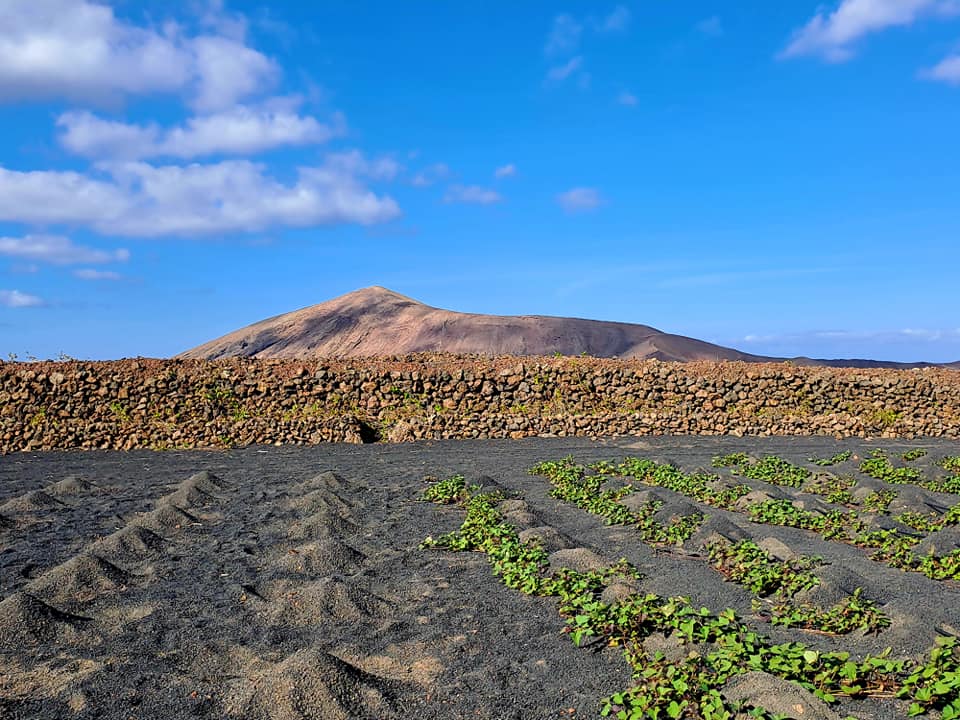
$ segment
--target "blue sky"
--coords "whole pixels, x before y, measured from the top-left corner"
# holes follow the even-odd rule
[[[73,0],[2,0],[0,21],[0,355],[95,358],[171,355],[249,323],[378,284],[436,306],[470,312],[561,315],[642,323],[761,354],[941,361],[960,360],[957,278],[960,256],[960,3],[955,0],[784,0],[775,3],[525,2],[189,2]]]

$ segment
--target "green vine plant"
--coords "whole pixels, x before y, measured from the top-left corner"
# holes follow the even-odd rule
[[[743,453],[735,454],[713,458],[714,467],[729,467],[736,473],[748,478],[759,480],[772,484],[799,488],[812,474],[810,470],[801,466],[795,465],[781,458],[771,455],[765,456],[758,460],[753,460]]]
[[[769,720],[778,717],[761,708],[725,701],[722,687],[733,677],[756,669],[802,685],[830,704],[842,697],[896,696],[908,701],[911,715],[938,710],[944,718],[956,718],[960,710],[960,668],[955,639],[938,642],[925,662],[890,658],[890,650],[855,661],[847,652],[818,652],[801,643],[775,643],[748,628],[730,608],[717,613],[691,606],[688,598],[636,593],[612,604],[601,601],[602,592],[616,577],[642,578],[626,560],[604,569],[584,573],[566,569],[550,573],[547,554],[539,544],[520,541],[518,530],[506,521],[496,507],[505,495],[472,487],[455,504],[467,512],[460,529],[436,538],[427,537],[420,547],[485,552],[494,573],[508,586],[528,595],[557,598],[560,615],[566,619],[566,630],[576,645],[599,644],[620,648],[633,673],[634,685],[600,701],[600,714],[623,720],[686,718],[693,720],[732,720],[743,715]],[[648,653],[642,642],[654,633],[674,637],[679,644],[712,643],[713,649],[704,654],[692,652],[680,660],[670,661],[661,652]],[[459,479],[434,494],[439,505],[461,492]]]
[[[799,528],[817,533],[824,539],[876,550],[870,558],[903,570],[921,573],[934,580],[960,579],[960,549],[942,556],[932,554],[922,557],[912,553],[911,548],[924,538],[915,534],[907,534],[895,529],[871,531],[855,510],[831,510],[823,514],[799,508],[787,499],[771,499],[750,505],[747,511],[748,518],[757,523]],[[710,489],[718,478],[701,474],[685,475],[679,468],[640,458],[628,458],[613,467],[619,475],[632,478],[640,483],[668,488],[704,503],[730,510],[735,510],[733,497],[741,496],[749,490],[744,486],[719,490]],[[960,502],[929,525],[935,529],[960,524]],[[577,472],[571,461],[565,460],[568,466],[566,472]],[[603,463],[600,467],[611,468],[611,463]],[[542,462],[534,470],[545,466]]]
[[[808,458],[809,462],[821,467],[828,467],[843,463],[851,459],[852,455],[852,451],[844,451],[827,458]]]
[[[874,478],[894,484],[920,484],[922,480],[922,472],[916,468],[910,467],[894,467],[882,449],[876,449],[866,458],[862,461],[859,467],[860,471]]]
[[[849,506],[857,505],[851,490],[856,485],[856,479],[850,476],[839,476],[822,473],[815,476],[803,486],[802,491],[823,496],[827,502]]]
[[[889,625],[889,620],[876,608],[876,604],[857,595],[853,610],[847,607],[849,599],[832,608],[821,610],[809,604],[795,607],[789,603],[794,594],[818,585],[820,580],[811,570],[820,564],[820,559],[800,557],[788,562],[777,561],[752,541],[742,541],[736,544],[716,542],[707,549],[714,568],[730,580],[742,585],[760,597],[777,595],[773,610],[757,614],[772,621],[800,616],[806,621],[793,626],[813,628],[819,618],[830,624],[829,634],[839,634],[858,629],[876,632]],[[682,544],[704,519],[700,512],[676,519],[667,527],[654,522],[651,517],[662,505],[650,500],[633,513],[618,501],[633,488],[632,484],[609,490],[601,490],[612,476],[604,474],[618,469],[603,462],[590,467],[595,474],[591,475],[570,457],[559,461],[540,463],[531,469],[531,473],[544,476],[552,483],[551,495],[607,519],[609,524],[636,524],[644,542],[652,546]],[[690,478],[661,469],[658,484],[713,500],[724,495],[708,489],[703,475]],[[856,612],[857,606],[862,606],[865,612]]]
[[[956,456],[948,456],[942,459],[939,464],[942,468],[955,473],[960,473],[960,455]]]
[[[954,472],[953,476],[939,479],[925,478],[920,470],[914,467],[895,467],[882,449],[875,449],[861,464],[859,470],[873,477],[895,484],[914,484],[931,491],[960,495],[960,456],[947,456],[938,462],[939,466],[949,471]],[[926,455],[926,450],[917,449],[900,454],[901,461],[909,462],[915,460]]]
[[[863,597],[861,588],[855,589],[852,595],[825,610],[810,603],[794,604],[793,599],[795,595],[820,585],[820,578],[812,571],[823,563],[820,558],[799,555],[787,561],[776,559],[751,540],[744,540],[733,544],[717,541],[708,546],[709,558],[714,568],[730,580],[746,587],[758,596],[752,603],[752,609],[757,616],[774,624],[833,635],[841,635],[856,630],[878,633],[892,622],[877,606],[876,602]]]
[[[636,527],[643,542],[655,546],[678,545],[686,541],[706,519],[702,512],[672,518],[670,522],[665,524],[658,521],[653,517],[662,506],[660,501],[650,500],[634,512],[619,501],[633,490],[633,485],[629,484],[603,491],[602,487],[611,477],[604,474],[587,475],[581,466],[577,465],[569,458],[557,462],[542,463],[530,471],[534,474],[546,475],[552,483],[551,495],[605,519],[609,525],[632,525]]]

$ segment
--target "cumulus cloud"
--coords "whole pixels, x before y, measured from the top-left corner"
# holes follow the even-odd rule
[[[515,176],[516,172],[516,168],[514,164],[510,163],[503,166],[495,168],[494,177],[498,179]]]
[[[13,171],[0,167],[0,219],[37,225],[106,223],[129,209],[130,203],[127,190],[108,180],[98,180],[74,171]]]
[[[569,52],[575,51],[579,44],[583,26],[572,16],[568,14],[560,14],[554,18],[544,50],[547,55],[557,55]]]
[[[956,85],[960,86],[960,54],[955,54],[945,58],[939,63],[933,67],[923,71],[922,75],[929,79],[946,83],[952,85]]]
[[[630,23],[632,16],[630,11],[625,5],[617,5],[611,13],[595,23],[596,29],[600,32],[618,32],[626,30]]]
[[[16,258],[22,260],[62,265],[79,264],[95,264],[127,261],[131,255],[127,249],[118,249],[114,251],[106,251],[74,244],[69,238],[55,235],[27,235],[23,237],[0,237],[0,255]]]
[[[475,185],[470,186],[452,185],[448,190],[443,200],[448,203],[459,203],[489,205],[499,202],[503,199],[496,191]]]
[[[602,204],[602,199],[598,190],[593,188],[579,187],[559,194],[557,197],[558,202],[565,212],[571,213],[582,212],[592,210],[598,207]]]
[[[561,82],[580,69],[582,65],[582,56],[576,56],[563,64],[550,69],[547,74],[547,79],[554,82]]]
[[[155,93],[187,93],[195,107],[207,112],[231,106],[244,97],[261,91],[275,82],[280,70],[271,59],[246,45],[240,38],[214,34],[186,36],[174,22],[159,28],[139,27],[116,17],[110,6],[88,0],[4,0],[2,11],[3,32],[0,36],[0,98],[6,100],[60,98],[99,103],[128,95]]]
[[[335,115],[331,124],[322,124],[312,117],[300,115],[285,109],[238,106],[225,111],[188,119],[183,126],[162,130],[157,125],[136,125],[107,120],[88,112],[69,112],[60,116],[56,124],[64,130],[60,135],[60,143],[73,153],[92,158],[137,159],[160,157],[193,158],[216,154],[248,155],[283,146],[294,146],[324,143],[345,132],[345,122],[341,115]]]
[[[212,111],[232,105],[239,98],[248,97],[271,85],[279,73],[275,63],[262,54],[233,39],[213,36],[197,37],[189,43],[193,56],[196,81],[196,90],[193,104],[199,111]]]
[[[263,165],[243,160],[182,166],[155,166],[142,162],[119,162],[100,165],[105,177],[96,178],[74,172],[44,171],[20,172],[0,168],[0,220],[36,224],[80,224],[107,235],[147,237],[257,231],[276,226],[302,227],[338,223],[370,224],[390,220],[401,213],[394,199],[373,193],[361,180],[357,159],[338,156],[321,166],[299,168],[296,181],[286,185],[267,175]],[[361,172],[369,177],[383,176],[387,166],[370,160]]]
[[[852,57],[854,44],[866,35],[894,27],[911,25],[919,18],[926,15],[950,15],[958,12],[958,4],[953,0],[843,0],[833,12],[821,10],[803,27],[796,32],[791,41],[780,55],[785,58],[809,55],[821,57],[831,62],[842,62]]]
[[[18,290],[6,290],[0,289],[0,306],[13,308],[39,307],[45,305],[44,301],[39,297],[21,292]]]
[[[93,269],[77,269],[72,274],[79,279],[91,281],[99,281],[103,280],[110,281],[122,280],[122,275],[116,272]]]

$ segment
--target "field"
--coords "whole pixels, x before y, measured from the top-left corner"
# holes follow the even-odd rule
[[[960,464],[956,442],[928,441],[659,437],[639,440],[542,439],[247,448],[221,451],[48,452],[0,456],[0,718],[486,718],[691,717],[901,718],[911,714],[950,718],[960,714],[960,659],[953,650],[960,626]]]

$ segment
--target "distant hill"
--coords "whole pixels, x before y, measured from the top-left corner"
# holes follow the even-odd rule
[[[724,360],[762,361],[768,359],[686,337],[669,334],[645,325],[543,316],[502,316],[460,313],[431,307],[384,288],[371,286],[313,306],[257,322],[182,353],[177,357],[211,359],[235,356],[269,358],[379,356],[426,352],[496,355],[579,355],[583,353],[597,357],[652,358],[671,361]]]
[[[570,356],[584,354],[599,357],[654,359],[679,362],[733,360],[752,362],[780,361],[784,359],[753,355],[692,338],[666,333],[646,325],[546,316],[503,316],[463,313],[434,308],[379,286],[354,291],[323,303],[266,319],[181,353],[179,358],[212,359],[239,356],[263,358],[292,358],[382,356],[427,352],[442,352],[459,354],[548,356],[557,353]],[[843,360],[833,361],[798,358],[793,361],[799,365],[828,365],[858,367],[915,367],[924,365],[865,360]]]

